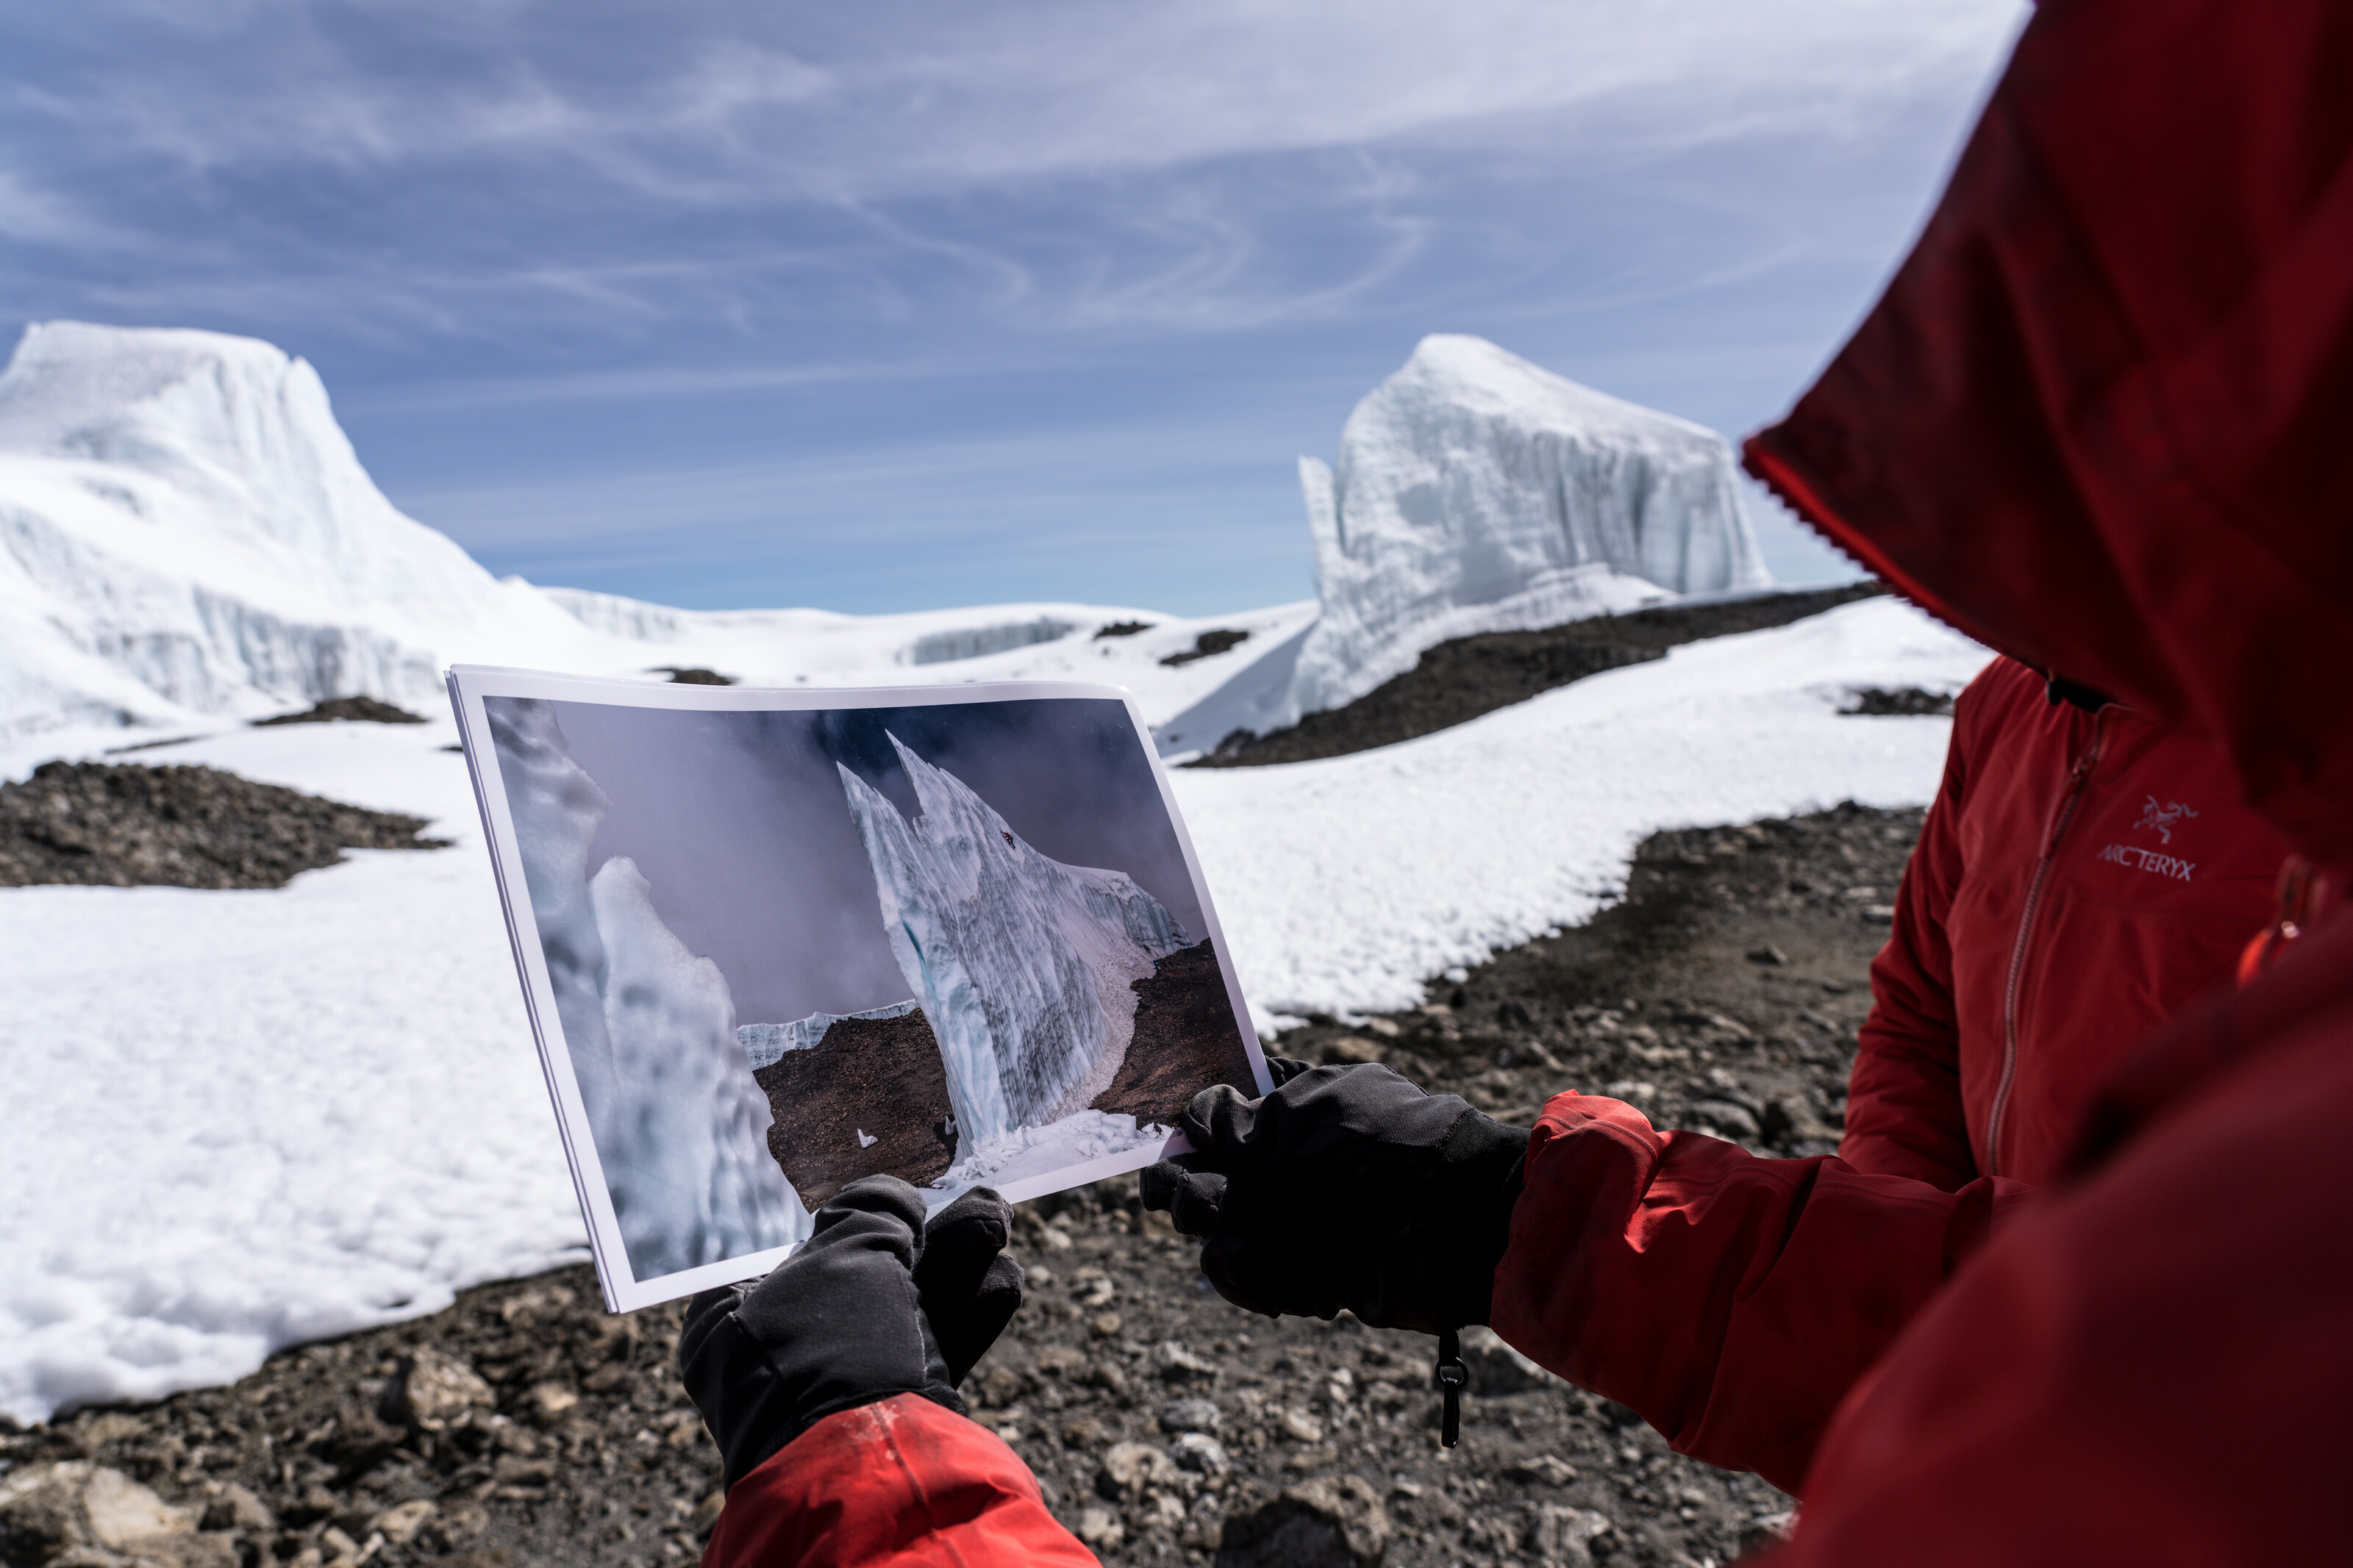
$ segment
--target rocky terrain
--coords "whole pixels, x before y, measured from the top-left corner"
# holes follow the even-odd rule
[[[22,782],[0,784],[0,887],[58,883],[121,886],[153,884],[205,889],[280,888],[302,870],[335,864],[346,848],[417,849],[446,847],[447,841],[418,838],[425,819],[343,805],[206,767],[50,762]]]
[[[1291,728],[1262,735],[1237,730],[1189,767],[1254,766],[1318,759],[1388,745],[1427,734],[1609,668],[1660,658],[1681,643],[1786,625],[1848,602],[1887,591],[1875,582],[1687,605],[1672,605],[1620,615],[1595,616],[1539,631],[1485,634],[1452,639],[1424,650],[1414,668],[1344,707],[1310,715]]]
[[[322,700],[307,710],[253,721],[257,728],[310,722],[352,721],[395,723],[423,723],[427,720],[395,705],[364,696],[353,696]]]
[[[1461,1447],[1438,1447],[1428,1338],[1238,1313],[1204,1288],[1190,1247],[1137,1207],[1133,1177],[1022,1205],[1017,1246],[1031,1277],[1029,1302],[966,1384],[976,1413],[1035,1468],[1056,1512],[1112,1563],[1725,1563],[1790,1506],[1764,1482],[1681,1459],[1629,1413],[1541,1375],[1495,1342],[1475,1342]],[[135,1408],[79,1411],[32,1432],[0,1428],[0,1560],[8,1563],[284,1565],[670,1564],[692,1557],[717,1512],[715,1457],[673,1373],[677,1309],[607,1318],[586,1268],[472,1290],[438,1316],[280,1355],[238,1384]],[[1556,1089],[1605,1089],[1643,1105],[1661,1124],[1712,1129],[1770,1154],[1820,1151],[1835,1140],[1865,976],[1919,814],[1846,807],[1798,819],[1656,836],[1641,847],[1624,901],[1586,926],[1514,951],[1434,989],[1425,1007],[1355,1025],[1321,1019],[1283,1037],[1279,1050],[1325,1060],[1380,1060],[1524,1123]]]

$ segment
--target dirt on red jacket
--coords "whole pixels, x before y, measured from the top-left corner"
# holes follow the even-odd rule
[[[1861,1031],[1839,1155],[1861,1172],[1921,1179],[1950,1192],[1986,1173],[2042,1185],[2059,1173],[2091,1095],[2118,1060],[2191,999],[2231,982],[2242,949],[2274,915],[2277,873],[2289,847],[2266,823],[2238,804],[2228,765],[2210,748],[2118,702],[2092,710],[2050,698],[2044,678],[2013,660],[1999,658],[1959,696],[1944,777],[1899,891],[1891,940],[1873,966],[1873,1007]]]

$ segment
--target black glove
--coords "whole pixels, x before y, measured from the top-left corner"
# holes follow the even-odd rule
[[[960,1414],[965,1409],[955,1388],[1009,1321],[1021,1300],[1021,1267],[1001,1252],[1010,1235],[1011,1207],[990,1188],[975,1188],[941,1211],[926,1230],[923,1199],[916,1188],[894,1177],[878,1174],[849,1183],[815,1215],[813,1237],[757,1284],[702,1292],[689,1303],[679,1348],[682,1379],[722,1454],[724,1486],[731,1486],[826,1415],[905,1393],[918,1394]]]
[[[1196,1152],[1151,1166],[1141,1176],[1145,1205],[1169,1212],[1181,1233],[1204,1238],[1201,1269],[1226,1300],[1253,1311],[1332,1318],[1345,1307],[1368,1325],[1434,1332],[1488,1321],[1494,1272],[1504,1249],[1530,1133],[1490,1120],[1456,1096],[1432,1096],[1384,1066],[1362,1065],[1310,1068],[1256,1103],[1222,1085],[1198,1095],[1178,1121]]]

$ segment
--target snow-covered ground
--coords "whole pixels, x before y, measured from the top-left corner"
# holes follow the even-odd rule
[[[60,1404],[148,1396],[235,1378],[280,1345],[436,1309],[464,1285],[580,1256],[581,1226],[522,1007],[470,790],[446,718],[421,726],[345,724],[227,730],[138,760],[201,763],[371,806],[425,814],[459,844],[447,852],[366,852],[268,893],[51,887],[0,890],[0,1044],[9,1076],[0,1110],[0,1410],[37,1420]],[[1782,628],[1678,648],[1665,659],[1609,672],[1450,731],[1373,752],[1280,768],[1179,772],[1175,784],[1256,1016],[1392,1007],[1416,1001],[1433,974],[1591,912],[1618,890],[1638,838],[1661,826],[1731,821],[1837,802],[1922,803],[1934,792],[1947,722],[1835,716],[1849,686],[1957,687],[1987,656],[1896,602],[1882,598]],[[10,776],[55,749],[18,747]]]
[[[433,821],[450,850],[361,853],[272,892],[46,887],[0,891],[0,1410],[37,1420],[62,1405],[147,1397],[236,1378],[280,1346],[436,1310],[465,1285],[583,1256],[583,1234],[437,670],[457,659],[638,677],[660,666],[706,667],[757,685],[1090,679],[1128,685],[1172,755],[1282,722],[1304,671],[1369,686],[1434,637],[1567,613],[1545,595],[1593,568],[1683,590],[1746,584],[1745,526],[1721,505],[1722,445],[1461,340],[1438,340],[1344,442],[1342,483],[1323,488],[1327,611],[1347,612],[1315,642],[1316,603],[1196,619],[1125,606],[1029,604],[862,617],[805,610],[698,613],[491,577],[447,539],[392,509],[359,465],[309,366],[252,340],[62,325],[31,331],[0,383],[0,775],[174,737],[131,761],[194,763]],[[1851,686],[1957,688],[1987,656],[1893,600],[1878,600],[1596,677],[1452,730],[1370,753],[1279,768],[1178,773],[1175,784],[1257,1023],[1410,1005],[1433,975],[1592,912],[1620,889],[1632,846],[1657,827],[1741,820],[1837,802],[1921,803],[1936,787],[1947,721],[1835,716]],[[1110,1158],[1156,1133],[1086,1112],[967,1153],[1008,1184],[1076,1156]],[[248,728],[247,719],[355,691],[413,704],[430,722]],[[1465,498],[1417,541],[1418,494],[1433,483]],[[1239,647],[1170,667],[1207,630],[1247,632]]]

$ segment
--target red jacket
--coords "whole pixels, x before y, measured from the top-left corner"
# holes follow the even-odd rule
[[[1097,1560],[1048,1513],[1036,1479],[1007,1444],[972,1421],[916,1394],[902,1394],[822,1418],[736,1484],[704,1552],[706,1568],[955,1568],[967,1564],[1020,1564],[1024,1568],[1092,1568]]]
[[[2049,699],[2043,677],[2004,658],[1992,663],[1958,699],[1943,782],[1899,891],[1891,940],[1873,965],[1873,1004],[1852,1074],[1841,1157],[1860,1172],[1917,1178],[1950,1192],[1988,1173],[2042,1185],[2056,1174],[2090,1095],[2117,1059],[2190,999],[2227,981],[2245,944],[2274,913],[2276,873],[2289,848],[2275,830],[2237,804],[2228,765],[2213,750],[2116,702],[2094,712]]]
[[[1825,531],[1900,587],[1992,645],[2194,729],[2224,758],[2237,793],[2340,889],[2353,871],[2353,474],[2345,456],[2353,357],[2353,9],[2325,0],[2046,0],[2031,22],[1920,242],[1862,329],[1785,423],[1751,441],[1750,465]],[[1775,1565],[2325,1563],[2346,1555],[2337,1496],[2353,1402],[2353,1190],[2345,1158],[2353,1115],[2353,923],[2317,911],[2272,969],[2133,1055],[2094,1099],[2063,1183],[2004,1226],[1848,1397],[1819,1448],[1796,1538]]]

